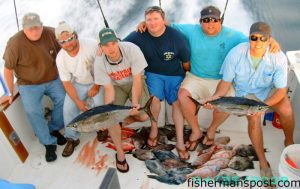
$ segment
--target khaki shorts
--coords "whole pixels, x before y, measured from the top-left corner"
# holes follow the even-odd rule
[[[186,76],[181,85],[181,88],[183,88],[189,91],[191,95],[194,99],[202,99],[210,97],[214,94],[218,84],[220,80],[203,78],[196,76],[189,72],[188,73],[187,71]],[[230,89],[226,95],[227,96],[234,96],[235,94],[234,88],[231,85]]]
[[[113,104],[118,105],[124,105],[128,99],[131,101],[132,101],[132,83],[129,84],[116,86],[114,86],[115,92],[115,100]],[[150,97],[147,86],[145,80],[145,78],[143,78],[142,81],[142,94],[139,102],[141,107],[143,107],[149,99]]]

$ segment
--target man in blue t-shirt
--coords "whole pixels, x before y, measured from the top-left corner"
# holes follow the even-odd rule
[[[160,7],[154,6],[148,8],[145,12],[145,21],[147,29],[146,33],[133,32],[123,40],[135,43],[140,47],[148,63],[148,67],[145,69],[146,81],[150,94],[154,96],[151,108],[155,119],[157,120],[160,112],[160,101],[165,99],[172,107],[172,114],[177,133],[177,142],[176,146],[180,159],[185,160],[189,159],[189,155],[185,149],[183,138],[183,126],[184,122],[177,98],[178,98],[178,91],[182,81],[184,80],[185,72],[189,70],[190,51],[188,43],[182,34],[174,29],[165,25],[165,13]],[[153,148],[157,146],[157,139],[158,133],[157,122],[151,120],[151,131],[147,143],[148,148]]]

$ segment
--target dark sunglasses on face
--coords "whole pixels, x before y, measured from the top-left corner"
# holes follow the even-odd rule
[[[57,42],[61,45],[65,45],[63,44],[70,42],[76,38],[77,37],[73,34],[72,36],[65,40],[61,40]]]
[[[212,22],[215,23],[220,21],[220,19],[219,19],[208,17],[209,18],[205,18],[201,19],[201,22],[206,23]]]
[[[258,39],[262,42],[266,42],[268,39],[268,37],[263,36],[259,37],[252,35],[251,37],[250,35],[250,40],[253,41],[257,41]]]

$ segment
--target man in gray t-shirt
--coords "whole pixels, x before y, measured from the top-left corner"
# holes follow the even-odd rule
[[[100,43],[100,47],[103,53],[101,57],[96,57],[94,65],[95,80],[95,84],[104,86],[104,103],[107,104],[112,103],[118,105],[124,105],[129,98],[132,103],[133,109],[130,114],[131,116],[125,119],[121,125],[127,125],[137,121],[143,122],[147,120],[148,116],[138,111],[139,106],[144,106],[149,98],[149,93],[143,76],[144,68],[147,67],[147,63],[142,52],[141,51],[138,46],[128,42],[119,42],[113,30],[108,28],[104,28],[99,33]],[[108,129],[110,135],[116,147],[117,152],[116,159],[116,167],[121,172],[127,172],[129,169],[121,143],[121,129],[119,125],[116,125]]]

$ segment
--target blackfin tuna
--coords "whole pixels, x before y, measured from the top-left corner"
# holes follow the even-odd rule
[[[249,99],[242,97],[220,97],[218,99],[206,102],[212,105],[220,111],[239,116],[244,116],[253,114],[258,112],[262,112],[266,111],[269,107],[269,106],[262,102],[257,101],[255,100]],[[200,108],[200,106],[202,106],[205,104],[202,104],[190,97],[189,98],[195,103],[196,107],[196,111],[195,114],[197,114]]]
[[[107,105],[97,106],[82,113],[72,120],[67,126],[68,127],[75,131],[82,132],[89,132],[98,131],[102,129],[108,128],[118,124],[123,121],[127,116],[128,118],[130,111],[134,107],[109,104]],[[152,115],[151,110],[150,112],[150,107],[153,97],[153,95],[148,101],[145,106],[139,109],[145,111],[152,120],[155,120]]]

